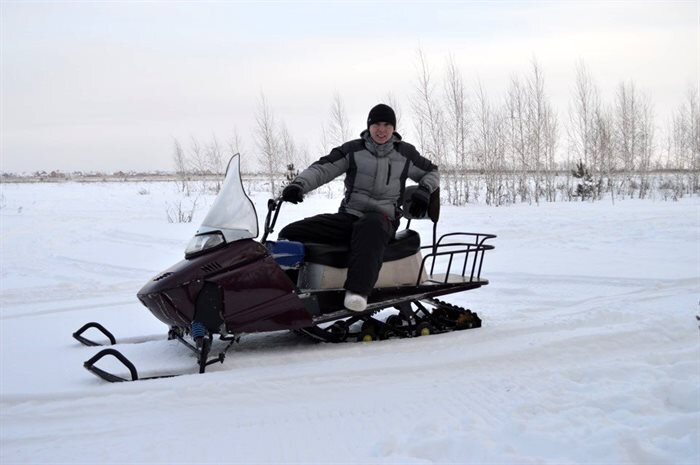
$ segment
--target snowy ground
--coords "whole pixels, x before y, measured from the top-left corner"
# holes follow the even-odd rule
[[[694,464],[700,461],[700,334],[695,316],[700,310],[700,200],[673,202],[638,201],[546,204],[537,206],[443,208],[441,232],[464,230],[497,234],[496,249],[486,257],[483,274],[492,284],[445,299],[477,311],[485,323],[480,329],[422,338],[366,343],[314,344],[287,332],[244,336],[223,365],[212,366],[207,374],[119,385],[106,384],[82,369],[82,363],[98,350],[78,345],[70,336],[84,321],[99,320],[129,344],[122,349],[146,375],[194,368],[194,360],[185,347],[165,339],[166,328],[135,300],[135,293],[152,275],[178,261],[212,199],[203,197],[193,224],[168,224],[165,205],[177,197],[171,184],[65,184],[3,185],[0,201],[0,464],[54,463],[333,463]],[[320,193],[298,206],[285,206],[278,224],[320,211],[333,211],[339,202]],[[266,195],[256,194],[260,221]],[[430,237],[428,224],[416,224],[425,240]]]

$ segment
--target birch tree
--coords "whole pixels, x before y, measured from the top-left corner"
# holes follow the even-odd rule
[[[290,170],[295,172],[302,168],[305,163],[304,157],[298,147],[291,134],[288,130],[286,125],[282,123],[280,131],[280,143],[281,157],[285,167],[288,171]]]
[[[240,165],[241,173],[248,173],[253,169],[250,165],[250,161],[248,156],[244,155],[246,151],[244,145],[243,141],[239,132],[237,128],[234,127],[230,136],[227,142],[228,153],[231,157],[236,154],[239,154],[240,158],[239,160]]]
[[[505,196],[503,190],[503,175],[505,167],[505,152],[506,138],[504,118],[502,111],[491,104],[482,85],[478,82],[476,93],[474,130],[472,133],[474,156],[483,173],[486,188],[485,199],[486,204],[497,206],[503,204]]]
[[[529,136],[528,141],[529,166],[534,178],[534,189],[533,193],[535,202],[538,203],[543,193],[543,174],[547,157],[553,158],[556,147],[556,119],[551,105],[546,95],[544,77],[541,67],[534,57],[531,63],[531,73],[527,81],[527,108]]]
[[[509,177],[506,188],[511,202],[516,203],[518,196],[522,202],[529,201],[530,193],[528,175],[530,167],[530,140],[531,134],[528,95],[518,76],[513,74],[506,96],[505,109],[507,117],[507,150]]]
[[[331,139],[336,147],[351,139],[351,131],[348,117],[344,103],[339,93],[335,91],[333,98],[330,114],[330,126],[329,130]]]
[[[466,178],[468,162],[468,141],[470,126],[467,97],[462,76],[455,63],[454,59],[451,55],[447,61],[445,87],[445,106],[446,110],[445,127],[445,135],[447,140],[448,178],[448,198],[453,205],[459,205],[469,201],[470,195],[468,182]]]
[[[442,173],[448,170],[446,156],[446,144],[444,126],[444,116],[438,99],[435,94],[435,86],[423,51],[419,49],[417,53],[417,61],[418,78],[411,101],[414,117],[414,125],[417,132],[419,151],[437,165]],[[448,190],[448,203],[452,201]]]
[[[346,109],[343,101],[339,93],[335,91],[332,101],[327,121],[322,124],[322,131],[320,144],[322,153],[326,154],[335,147],[339,146],[352,138],[352,135]]]
[[[549,199],[553,197],[552,189],[555,180],[548,178],[553,175],[558,134],[556,118],[551,105],[546,95],[543,72],[537,60],[533,58],[531,65],[531,71],[522,81],[516,74],[512,77],[506,100],[508,139],[508,159],[512,177],[509,188],[510,197],[514,203],[519,195],[521,201],[534,201],[538,203],[545,190],[550,189]]]
[[[619,189],[632,196],[636,190],[639,197],[644,198],[649,192],[649,182],[648,178],[654,145],[653,109],[648,96],[639,93],[633,81],[619,84],[615,104],[614,137],[619,163],[623,176]],[[637,176],[636,181],[633,176]]]
[[[672,142],[673,162],[676,167],[686,173],[687,185],[687,193],[695,193],[700,191],[700,107],[697,87],[690,87],[686,95],[686,100],[678,108],[674,115],[672,125]]]
[[[394,110],[396,118],[396,125],[395,129],[401,133],[405,131],[402,125],[402,106],[399,101],[393,93],[389,92],[384,99],[387,105],[388,105]]]
[[[180,143],[177,139],[174,139],[174,144],[173,161],[175,169],[176,183],[178,190],[187,196],[190,196],[190,190],[188,176],[187,158],[183,149]]]
[[[587,67],[583,62],[579,62],[576,69],[576,78],[569,110],[569,123],[567,128],[568,134],[569,157],[568,164],[572,167],[574,160],[583,162],[586,166],[591,168],[593,176],[599,180],[602,172],[598,155],[596,151],[595,132],[595,120],[600,108],[600,102],[599,91]]]
[[[595,186],[596,190],[595,194],[597,199],[601,199],[604,192],[609,191],[613,204],[615,201],[615,192],[613,178],[615,167],[615,144],[613,131],[613,125],[611,111],[599,107],[596,112],[594,123],[594,131],[595,135],[594,139],[596,144],[595,150],[600,155],[600,172],[601,176]]]
[[[279,172],[283,162],[280,152],[281,144],[279,131],[273,113],[268,104],[264,93],[261,93],[259,98],[256,116],[256,124],[255,139],[259,154],[259,163],[270,184],[270,193],[275,198],[278,194],[276,179],[276,174]]]
[[[226,163],[224,159],[225,153],[216,135],[212,135],[212,139],[206,146],[206,155],[207,170],[208,174],[213,175],[213,184],[211,187],[214,193],[218,193],[221,190],[222,178],[225,169]]]
[[[638,116],[637,102],[635,94],[635,89],[633,85],[628,86],[624,83],[621,83],[618,88],[615,103],[614,137],[619,166],[623,176],[618,188],[619,192],[632,195],[632,192],[628,190],[631,186],[631,175],[634,168],[634,163],[635,155],[638,149],[637,144],[638,140],[637,136]]]

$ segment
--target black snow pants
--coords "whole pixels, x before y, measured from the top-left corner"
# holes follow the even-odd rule
[[[385,249],[390,240],[394,235],[398,225],[393,219],[379,212],[370,212],[361,217],[345,213],[321,214],[292,223],[284,227],[279,233],[278,237],[294,241],[333,244],[349,243],[350,248],[347,279],[343,288],[352,292],[366,296],[370,294],[377,280],[382,263]]]

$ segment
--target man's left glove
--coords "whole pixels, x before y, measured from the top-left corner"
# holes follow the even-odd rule
[[[411,200],[411,204],[409,208],[409,212],[412,218],[420,218],[424,216],[427,212],[428,207],[431,193],[424,186],[420,186],[412,193]]]
[[[292,182],[285,187],[282,192],[282,200],[296,204],[303,201],[304,194],[302,186],[298,183]]]

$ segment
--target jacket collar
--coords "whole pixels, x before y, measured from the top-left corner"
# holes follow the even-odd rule
[[[372,139],[370,135],[369,130],[365,130],[361,132],[361,137],[364,141],[366,149],[378,157],[382,157],[386,156],[395,149],[395,144],[402,140],[400,134],[396,132],[394,132],[391,138],[384,144],[378,144]]]

